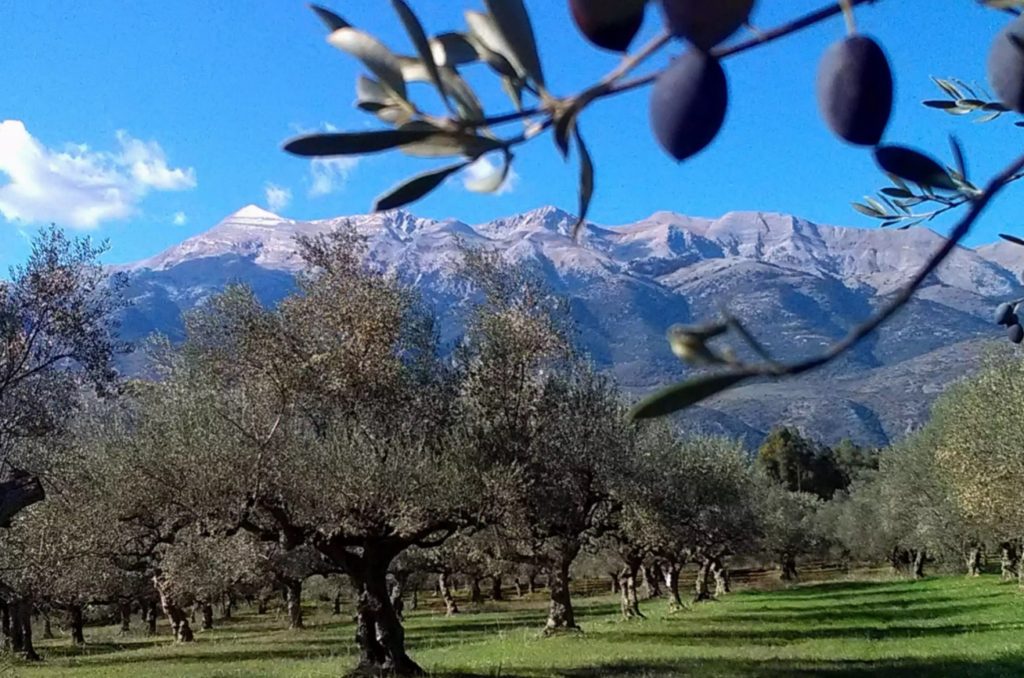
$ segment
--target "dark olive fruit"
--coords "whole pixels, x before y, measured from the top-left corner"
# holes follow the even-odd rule
[[[598,46],[612,51],[625,52],[638,32],[642,24],[647,0],[570,0],[570,9],[575,22],[582,33],[589,41]]]
[[[702,51],[689,50],[671,63],[656,79],[651,95],[650,108],[651,126],[658,141],[669,154],[678,160],[683,160],[701,151],[714,139],[723,124],[728,102],[728,88],[725,74],[718,60]]]
[[[748,20],[754,5],[754,0],[661,0],[668,28],[674,35],[685,38],[700,49],[707,51],[733,34]]]
[[[869,37],[856,35],[833,44],[826,52],[820,64],[817,79],[817,97],[822,114],[831,130],[838,136],[853,144],[872,146],[881,140],[891,115],[893,100],[893,78],[887,57],[879,45]]]
[[[1010,325],[1010,320],[1014,315],[1014,311],[1012,305],[1005,302],[998,305],[995,312],[995,322],[999,325]]]
[[[1019,324],[1012,324],[1007,329],[1007,335],[1010,341],[1016,344],[1020,344],[1024,339],[1024,328]]]
[[[1012,22],[997,35],[989,53],[987,68],[989,81],[1000,101],[1009,108],[1015,111],[1024,113],[1024,15]]]

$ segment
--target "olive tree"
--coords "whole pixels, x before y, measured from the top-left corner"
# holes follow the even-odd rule
[[[692,560],[699,564],[694,600],[706,600],[712,596],[711,584],[714,579],[716,595],[726,592],[728,581],[723,559],[729,555],[752,547],[759,532],[757,492],[751,467],[745,452],[740,444],[725,438],[710,436],[675,437],[662,433],[640,448],[645,480],[635,483],[625,503],[623,531],[630,539],[663,558],[667,564],[667,577],[672,605],[682,606],[678,574],[685,563]]]
[[[45,470],[26,452],[31,449],[20,442],[57,434],[67,424],[87,385],[104,395],[112,391],[116,377],[112,358],[123,347],[114,339],[115,315],[121,304],[120,292],[125,280],[119,276],[110,278],[97,259],[106,248],[94,246],[88,239],[71,239],[53,226],[40,232],[33,240],[28,261],[11,269],[9,279],[0,280],[0,527],[7,526],[17,512],[44,498],[44,486],[37,476]]]
[[[431,320],[414,294],[394,280],[363,268],[359,243],[346,235],[337,235],[304,242],[301,249],[311,269],[299,282],[299,290],[273,310],[261,307],[248,289],[229,289],[187,319],[184,346],[165,352],[163,382],[146,388],[152,401],[142,405],[131,443],[117,454],[138,484],[154,486],[160,497],[133,515],[171,528],[186,525],[207,533],[245,531],[291,552],[307,544],[334,568],[345,573],[355,591],[360,670],[416,674],[421,670],[406,652],[403,628],[390,599],[387,579],[390,563],[409,547],[434,547],[479,516],[484,478],[474,471],[477,455],[460,428],[451,424],[455,406],[452,380],[438,356]],[[163,568],[158,579],[164,591],[175,592]],[[168,595],[171,609],[182,608]]]

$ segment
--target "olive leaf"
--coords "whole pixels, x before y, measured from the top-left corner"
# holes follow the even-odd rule
[[[474,46],[464,34],[455,32],[446,32],[431,38],[429,42],[434,61],[439,67],[464,65],[478,61],[482,58]]]
[[[962,146],[957,137],[951,134],[949,137],[949,142],[954,158],[957,170],[963,182],[967,183],[967,170],[965,157]]]
[[[398,208],[420,199],[438,187],[445,179],[469,165],[472,161],[463,161],[458,163],[417,175],[405,181],[378,198],[374,204],[373,211],[378,212]]]
[[[882,169],[887,172],[924,187],[954,191],[958,190],[957,184],[945,169],[937,161],[922,153],[905,147],[894,145],[883,145],[875,148],[874,152],[875,160]]]
[[[367,132],[345,133],[316,133],[297,136],[284,143],[284,150],[296,155],[310,157],[368,154],[393,149],[397,147],[422,141],[438,134],[436,129],[417,128],[405,130],[378,130]]]
[[[476,122],[484,119],[484,110],[478,98],[473,90],[454,67],[440,67],[440,75],[455,102],[463,121]]]
[[[364,63],[386,88],[401,100],[406,100],[406,87],[399,58],[373,36],[354,28],[347,27],[334,30],[327,38],[331,45],[354,56]]]
[[[1000,233],[999,237],[1005,240],[1014,244],[1024,246],[1024,239],[1008,234],[1004,234]]]
[[[447,95],[447,89],[441,76],[426,34],[421,23],[405,0],[392,0],[392,4],[396,11],[421,59],[430,80],[437,89],[446,106],[454,112]]]
[[[578,218],[572,229],[572,238],[576,240],[585,222],[594,191],[595,184],[594,177],[594,168],[592,159],[577,125],[573,127],[576,145],[580,158],[579,201]]]
[[[659,417],[687,408],[740,383],[754,375],[748,372],[731,372],[704,377],[699,377],[667,387],[644,399],[632,408],[628,416],[631,421]]]
[[[409,155],[420,157],[441,157],[461,155],[476,158],[488,152],[503,149],[505,144],[500,140],[459,131],[450,131],[442,129],[425,121],[413,121],[400,126],[397,131],[427,133],[422,137],[399,145],[400,150]]]
[[[511,54],[512,50],[496,27],[491,16],[479,12],[467,10],[464,14],[469,30],[469,38],[482,59],[496,72],[503,76],[522,78],[526,72],[516,67]]]
[[[522,0],[484,0],[495,27],[502,37],[504,42],[510,48],[510,53],[506,55],[522,74],[530,78],[540,87],[544,88],[544,78],[532,24]]]
[[[352,26],[341,17],[332,11],[321,6],[313,4],[309,7],[332,32],[341,28],[347,28]]]

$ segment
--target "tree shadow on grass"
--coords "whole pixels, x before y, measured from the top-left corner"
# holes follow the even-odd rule
[[[769,629],[758,631],[745,628],[737,629],[707,629],[681,630],[673,633],[619,631],[600,638],[603,643],[628,644],[657,642],[666,644],[719,645],[778,645],[811,640],[834,640],[838,639],[859,640],[881,640],[901,638],[921,638],[995,632],[1024,629],[1024,622],[1009,622],[946,624],[927,626],[897,625],[867,625],[788,629]],[[1018,674],[1024,676],[1024,664]]]
[[[1024,664],[1024,655],[1018,654],[983,660],[971,660],[942,657],[923,659],[900,659],[873,661],[838,660],[832,661],[761,661],[719,658],[658,662],[625,662],[554,672],[547,675],[565,678],[604,678],[619,677],[666,678],[672,676],[749,676],[754,678],[827,676],[837,678],[905,678],[909,676],[968,676],[975,678],[1017,677],[1021,675]]]

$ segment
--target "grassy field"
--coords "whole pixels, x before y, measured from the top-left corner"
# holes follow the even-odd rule
[[[432,612],[412,613],[407,624],[410,654],[435,676],[574,677],[596,676],[663,677],[681,675],[718,676],[918,676],[1024,676],[1024,593],[990,575],[975,580],[944,576],[923,581],[829,582],[773,591],[739,591],[724,599],[670,615],[662,601],[646,603],[647,621],[620,622],[615,601],[609,597],[579,600],[583,635],[543,638],[537,633],[544,619],[543,601],[515,602],[447,618]],[[243,614],[211,631],[197,633],[197,643],[174,646],[161,627],[162,637],[117,636],[115,628],[88,628],[85,648],[71,648],[66,638],[38,643],[47,660],[38,666],[16,665],[5,674],[27,678],[187,676],[191,678],[238,676],[326,677],[343,675],[353,664],[352,624],[330,618],[326,607],[309,609],[309,630],[294,632],[282,630],[283,617]]]

